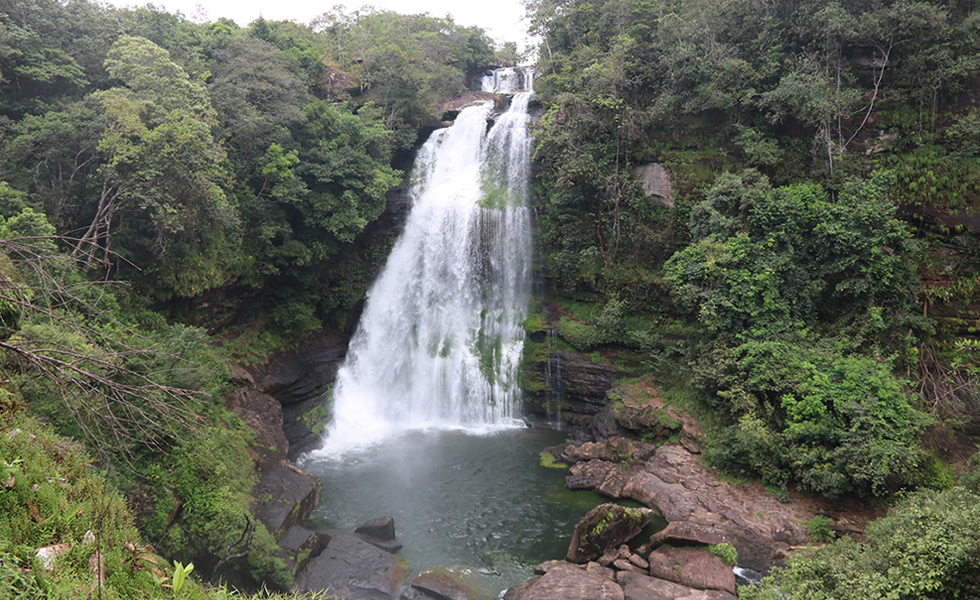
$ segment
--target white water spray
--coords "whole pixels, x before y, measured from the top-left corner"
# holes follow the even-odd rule
[[[523,344],[523,325],[529,300],[531,259],[530,211],[527,205],[531,143],[527,129],[529,92],[518,92],[512,98],[510,108],[488,127],[493,106],[488,102],[462,110],[453,126],[435,132],[420,150],[413,170],[411,191],[413,206],[402,234],[368,294],[366,306],[337,379],[334,395],[334,414],[321,452],[330,454],[372,443],[410,429],[453,428],[483,430],[519,424],[519,387],[515,378]],[[513,82],[522,80],[514,70],[484,79],[488,91],[512,92]]]

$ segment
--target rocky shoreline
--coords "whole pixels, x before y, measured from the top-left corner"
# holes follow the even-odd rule
[[[737,552],[737,566],[765,572],[795,547],[806,542],[805,523],[817,515],[832,516],[838,529],[861,532],[867,519],[848,520],[846,507],[788,492],[790,501],[782,501],[760,485],[723,480],[700,460],[702,433],[695,419],[681,409],[665,404],[648,381],[613,387],[613,377],[583,356],[565,363],[563,375],[569,382],[581,380],[575,401],[584,408],[575,414],[578,439],[545,450],[556,462],[569,467],[566,483],[570,489],[592,489],[611,499],[628,499],[641,503],[645,516],[656,510],[669,524],[648,540],[636,539],[641,528],[629,528],[630,535],[605,539],[587,554],[576,552],[587,532],[577,531],[565,561],[549,561],[534,569],[538,576],[507,591],[507,600],[582,598],[677,598],[723,600],[736,597],[733,569],[710,550],[727,543]],[[332,383],[345,354],[348,338],[343,333],[324,331],[261,367],[235,369],[238,386],[227,398],[227,405],[255,431],[259,481],[252,492],[255,513],[280,544],[280,555],[295,575],[295,591],[330,590],[350,599],[474,600],[482,596],[448,573],[428,573],[415,577],[393,553],[399,548],[390,519],[378,519],[355,532],[313,531],[306,524],[321,495],[321,481],[292,464],[291,459],[315,447],[324,417],[322,399]],[[592,512],[579,523],[579,529],[596,529]],[[636,440],[640,431],[657,442]]]

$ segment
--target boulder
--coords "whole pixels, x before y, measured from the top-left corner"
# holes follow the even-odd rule
[[[645,570],[641,569],[635,565],[630,561],[626,559],[618,559],[613,562],[611,566],[617,571],[630,571],[645,572]]]
[[[326,590],[339,597],[360,600],[373,600],[416,599],[420,596],[409,586],[411,574],[396,557],[362,540],[356,535],[333,531],[329,543],[319,556],[312,559],[296,576],[293,590],[300,593]]]
[[[315,557],[322,549],[319,538],[316,533],[298,525],[292,525],[286,531],[279,543],[279,550],[275,552],[277,556],[285,561],[290,571],[294,574],[303,568],[311,558]]]
[[[292,525],[304,525],[319,502],[322,484],[319,478],[304,472],[285,460],[276,463],[266,464],[257,483],[251,491],[254,513],[278,541]]]
[[[463,582],[450,571],[443,569],[435,572],[422,573],[412,581],[412,587],[422,594],[424,600],[492,600],[489,595],[478,592]]]
[[[274,460],[287,457],[289,449],[289,443],[283,429],[283,414],[282,405],[274,398],[258,390],[245,387],[240,387],[232,391],[227,397],[225,403],[226,408],[237,415],[255,433],[255,443],[253,447],[262,458]]]
[[[651,552],[648,558],[651,576],[674,582],[689,587],[700,589],[713,589],[735,594],[735,579],[732,567],[705,549],[661,547]]]
[[[635,537],[648,524],[652,510],[644,508],[627,508],[611,503],[606,503],[593,508],[575,527],[566,557],[568,561],[581,564],[596,560],[609,549],[617,547]]]
[[[635,553],[631,553],[628,558],[629,562],[643,570],[647,572],[649,568],[649,564],[648,560],[639,554]]]
[[[365,536],[372,537],[384,541],[391,541],[395,540],[395,529],[393,517],[389,516],[384,516],[367,521],[355,529],[355,533]]]
[[[622,571],[617,574],[617,582],[622,586],[624,593],[624,600],[737,600],[735,596],[727,592],[718,590],[701,590],[688,587],[669,581],[652,577],[633,571]]]
[[[623,588],[601,575],[579,568],[565,562],[553,567],[544,575],[521,584],[507,591],[503,600],[624,600]]]
[[[624,544],[616,548],[608,548],[597,560],[598,564],[607,567],[611,566],[616,560],[628,558],[630,554],[630,548]]]

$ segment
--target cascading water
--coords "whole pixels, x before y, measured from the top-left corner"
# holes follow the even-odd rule
[[[367,304],[335,386],[333,417],[321,453],[333,453],[381,440],[409,429],[489,428],[519,424],[519,394],[516,371],[523,344],[522,322],[526,316],[530,289],[531,251],[530,212],[527,206],[530,154],[530,141],[527,129],[529,91],[513,94],[509,109],[491,122],[493,103],[487,102],[461,110],[453,126],[435,132],[420,150],[414,169],[410,191],[414,204],[402,235],[368,294]],[[519,71],[505,69],[483,79],[485,90],[512,94],[525,78]]]
[[[566,490],[563,472],[539,466],[540,449],[563,441],[562,433],[517,428],[520,394],[515,374],[523,345],[523,324],[529,303],[531,270],[530,211],[527,207],[530,155],[527,108],[530,93],[514,91],[531,79],[512,70],[497,72],[483,80],[485,90],[511,95],[508,111],[497,115],[490,101],[462,110],[453,126],[433,134],[418,154],[411,183],[413,209],[384,269],[371,288],[366,307],[337,380],[332,421],[322,450],[306,455],[300,466],[323,481],[323,500],[314,515],[329,527],[350,530],[372,517],[391,515],[404,546],[399,555],[413,571],[448,567],[489,596],[530,577],[531,566],[566,552],[569,533],[584,513],[603,500],[596,493]],[[493,435],[468,435],[474,431],[493,431]]]

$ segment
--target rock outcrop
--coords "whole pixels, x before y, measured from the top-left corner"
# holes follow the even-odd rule
[[[595,363],[588,354],[565,350],[557,350],[545,354],[540,361],[525,366],[532,370],[535,378],[543,383],[541,390],[526,390],[525,416],[532,424],[544,426],[557,415],[563,427],[584,436],[589,436],[595,418],[606,406],[608,393],[617,378],[623,376],[616,368],[605,362]],[[546,343],[541,341],[536,342],[532,339],[530,343]]]
[[[657,163],[649,163],[635,167],[634,176],[640,183],[645,194],[650,200],[668,208],[673,208],[674,202],[672,191],[672,181],[670,173],[664,165]]]
[[[340,532],[332,532],[328,543],[321,553],[313,559],[297,574],[293,589],[298,592],[318,592],[328,590],[339,597],[361,600],[418,600],[418,593],[410,587],[412,574],[399,559],[354,535]]]
[[[553,565],[542,577],[529,581],[509,590],[504,596],[504,600],[578,600],[586,598],[593,600],[624,600],[624,590],[613,581],[598,573],[567,563]]]
[[[680,548],[660,547],[648,555],[649,573],[654,577],[683,585],[690,588],[703,589],[715,589],[735,595],[735,579],[732,566],[725,563],[718,557],[701,548]]]
[[[729,542],[738,550],[740,565],[763,571],[783,557],[787,549],[806,540],[806,531],[802,524],[817,515],[828,511],[814,499],[794,495],[792,503],[782,503],[758,484],[745,484],[722,481],[713,470],[702,463],[699,456],[680,444],[668,444],[658,447],[633,440],[612,438],[605,442],[571,442],[549,449],[557,462],[571,465],[566,481],[571,489],[594,489],[612,498],[629,498],[658,511],[668,522],[667,528],[653,537],[650,544],[702,545]]]
[[[286,461],[266,465],[252,491],[254,514],[279,541],[291,526],[305,526],[314,508],[318,505],[322,486],[319,478],[304,472]]]
[[[335,380],[337,372],[346,354],[349,339],[345,334],[333,331],[322,331],[294,349],[277,357],[254,377],[256,389],[278,401],[282,406],[284,434],[289,443],[287,456],[291,459],[319,445],[320,433],[318,428],[326,419],[327,415],[323,396]]]

